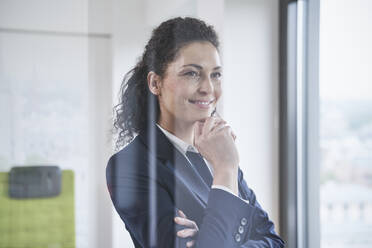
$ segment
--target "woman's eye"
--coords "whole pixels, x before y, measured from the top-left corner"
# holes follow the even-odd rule
[[[212,73],[211,77],[212,75],[212,78],[217,78],[217,79],[221,77],[223,75],[219,72],[214,72],[216,73]]]
[[[185,72],[187,73],[183,74],[189,76],[194,77],[198,76],[198,73],[194,71],[188,71],[190,72]]]

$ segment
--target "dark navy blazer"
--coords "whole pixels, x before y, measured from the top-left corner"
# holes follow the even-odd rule
[[[158,127],[154,124],[152,139],[155,145],[149,147],[150,136],[148,131],[142,132],[128,145],[110,158],[106,170],[107,185],[114,205],[131,237],[136,247],[156,247],[163,248],[186,247],[186,243],[189,239],[177,237],[176,232],[184,227],[175,224],[174,219],[177,214],[177,209],[182,210],[188,218],[196,222],[199,228],[195,248],[266,247],[284,247],[283,240],[274,232],[274,224],[269,219],[267,214],[258,203],[254,193],[247,185],[240,169],[238,175],[239,197],[249,201],[248,203],[226,191],[219,189],[210,189],[187,160],[173,145]],[[150,222],[151,217],[156,222]]]

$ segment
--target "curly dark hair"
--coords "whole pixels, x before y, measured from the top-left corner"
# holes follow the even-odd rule
[[[214,45],[218,51],[219,43],[217,34],[212,26],[199,19],[188,17],[183,18],[177,17],[164,22],[154,29],[142,55],[134,68],[129,71],[125,76],[121,85],[119,103],[114,108],[114,131],[117,135],[116,144],[116,149],[118,149],[131,141],[136,135],[146,128],[147,124],[151,122],[149,112],[152,111],[154,121],[158,121],[160,111],[158,99],[150,91],[147,84],[147,76],[150,71],[154,71],[160,78],[164,76],[167,66],[176,59],[179,50],[184,46],[192,42],[199,41],[208,41]]]

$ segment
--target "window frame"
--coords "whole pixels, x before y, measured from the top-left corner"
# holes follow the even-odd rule
[[[281,0],[280,5],[280,54],[279,58],[280,68],[279,106],[280,120],[279,158],[280,168],[280,232],[289,247],[307,248],[312,247],[320,247],[319,184],[320,180],[319,167],[319,32],[320,0]]]

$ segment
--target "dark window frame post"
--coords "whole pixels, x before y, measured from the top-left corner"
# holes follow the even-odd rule
[[[289,248],[305,248],[320,247],[319,200],[319,89],[319,0],[281,0],[280,5],[280,84],[279,88],[280,110],[280,144],[279,149],[280,169],[279,173],[280,179],[280,231]]]

